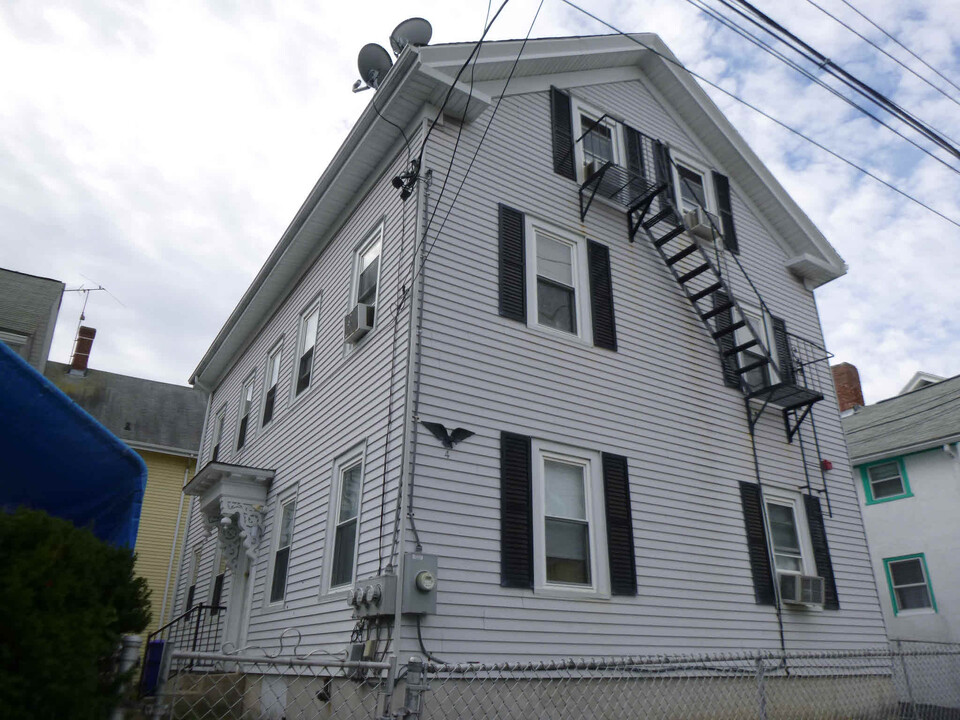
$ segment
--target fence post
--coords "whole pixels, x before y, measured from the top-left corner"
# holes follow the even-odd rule
[[[396,672],[397,660],[395,656],[391,655],[385,659],[389,664],[382,692],[383,698],[383,702],[381,718],[385,720],[391,717],[391,708],[393,693],[396,681]]]
[[[117,671],[121,677],[129,674],[132,678],[134,669],[139,661],[142,638],[137,635],[126,635],[122,637],[120,654]],[[113,713],[112,720],[122,720],[127,716],[126,707],[128,700],[127,696],[130,685],[130,678],[124,678],[121,687],[121,699]]]
[[[901,640],[896,640],[897,653],[899,656],[907,693],[907,698],[910,709],[910,715],[914,720],[918,720],[917,711],[914,702],[912,690],[909,675],[902,648]]]
[[[167,694],[167,685],[170,675],[172,660],[172,655],[174,648],[171,643],[165,643],[162,652],[156,688],[153,698],[154,706],[153,704],[152,720],[159,720],[167,714],[168,707],[165,703],[172,703],[171,695]]]
[[[756,669],[758,688],[758,713],[759,720],[767,720],[766,698],[765,689],[765,669],[762,655],[758,653],[756,660]]]
[[[409,659],[407,667],[405,699],[404,708],[406,717],[419,720],[422,709],[423,698],[422,691],[429,689],[425,679],[423,661],[418,657],[414,656]]]

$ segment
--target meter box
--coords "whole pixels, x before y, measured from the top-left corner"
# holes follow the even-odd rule
[[[435,555],[427,555],[420,553],[408,553],[404,555],[403,570],[403,584],[402,613],[420,615],[436,613],[437,583],[437,559]]]
[[[396,575],[386,574],[358,581],[347,600],[348,604],[353,607],[357,618],[366,617],[391,616],[395,615],[396,599]]]

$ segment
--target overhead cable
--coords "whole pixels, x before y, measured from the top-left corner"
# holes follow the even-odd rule
[[[840,0],[847,6],[865,20],[896,44],[902,48],[921,63],[957,90],[960,91],[960,87],[937,69],[925,61],[925,60],[890,33],[871,19],[847,0]]]
[[[635,37],[627,33],[570,0],[561,0],[562,2],[586,15],[611,30],[621,35],[667,62],[676,66],[720,92],[815,146],[865,175],[875,180],[903,197],[920,206],[960,229],[960,223],[928,205],[861,166],[799,131],[707,78],[689,69],[678,60],[662,53]]]

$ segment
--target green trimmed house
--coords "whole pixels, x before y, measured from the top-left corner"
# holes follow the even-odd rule
[[[844,408],[841,397],[842,420],[863,510],[863,516],[889,637],[895,641],[960,642],[960,575],[957,560],[960,549],[960,425],[960,376],[928,382],[912,380],[899,395],[866,407]]]

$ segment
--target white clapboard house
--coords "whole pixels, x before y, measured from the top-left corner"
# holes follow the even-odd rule
[[[859,648],[885,643],[884,627],[812,291],[846,272],[844,262],[712,102],[654,34],[530,40],[507,41],[484,44],[475,67],[454,80],[475,45],[406,46],[195,371],[192,381],[210,394],[197,475],[184,487],[193,507],[178,584],[177,609],[217,645],[244,646],[342,652],[353,641],[371,639],[365,655],[429,653],[453,661],[745,649]]]

